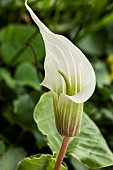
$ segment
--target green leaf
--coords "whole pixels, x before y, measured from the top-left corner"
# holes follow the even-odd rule
[[[18,96],[18,98],[14,100],[13,100],[12,104],[13,106],[13,110],[10,111],[10,108],[6,107],[8,108],[3,112],[3,115],[7,121],[8,120],[11,124],[17,124],[23,129],[26,131],[26,130],[30,130],[31,131],[35,124],[34,123],[32,116],[32,114],[34,106],[34,102],[31,96],[27,94],[23,94],[23,95]]]
[[[25,114],[26,112],[28,116],[31,112],[32,114],[33,106],[34,108],[34,103],[30,95],[26,94],[23,95],[21,95],[17,98],[19,99],[14,100],[13,104],[14,108],[13,106],[14,110],[14,113],[18,115],[22,115],[21,116]]]
[[[50,148],[51,148],[53,152],[58,152],[61,146],[62,137],[61,137],[56,128],[54,120],[53,107],[52,101],[52,97],[51,93],[45,93],[41,98],[39,102],[36,106],[34,112],[34,119],[37,124],[39,129],[43,134],[47,136],[48,144]]]
[[[98,168],[113,165],[113,155],[109,148],[108,147],[106,142],[97,126],[94,123],[84,112],[83,116],[83,120],[82,123],[81,132],[78,136],[71,138],[71,140],[66,153],[67,156],[72,156],[77,159],[82,163],[87,166],[93,168]],[[62,139],[62,138],[57,131],[55,125],[53,110],[53,104],[52,95],[50,91],[49,93],[45,93],[41,98],[39,102],[36,106],[34,112],[34,117],[35,121],[37,124],[39,129],[43,134],[47,136],[48,144],[53,152],[58,152],[61,145]]]
[[[7,42],[13,41],[11,42],[18,42],[22,43],[27,40],[30,36],[35,31],[35,27],[31,26],[27,26],[27,27],[23,25],[19,24],[11,24],[7,26],[2,28],[0,32],[0,41],[2,42],[6,41]]]
[[[37,55],[37,58],[38,62],[43,60],[42,59],[44,58],[44,54],[45,52],[43,40],[41,35],[37,29],[35,27],[31,26],[27,26],[19,24],[11,24],[7,26],[0,30],[0,34],[1,52],[1,56],[4,62],[8,64],[12,64],[12,60],[13,62],[21,62],[25,61],[34,62],[34,56],[32,51],[29,45],[26,45],[26,42],[31,43]],[[14,58],[14,61],[13,60]]]
[[[14,148],[10,147],[3,155],[0,160],[0,169],[3,170],[15,170],[16,166],[17,168],[17,163],[26,156],[26,155],[25,151],[21,148]]]
[[[1,45],[1,52],[2,56],[1,56],[4,62],[6,63],[10,63],[13,58],[17,53],[19,51],[21,47],[21,45],[16,42],[3,42]]]
[[[111,23],[112,23],[113,19],[113,12],[111,12],[109,13],[104,16],[102,17],[104,18],[102,18],[98,20],[97,20],[87,27],[85,28],[82,36],[86,36],[85,35],[99,30],[103,28],[107,25]]]
[[[26,85],[33,88],[37,90],[41,90],[39,89],[41,88],[39,84],[40,84],[40,81],[37,75],[37,72],[35,66],[31,63],[25,62],[21,64],[17,67],[15,74],[15,78],[18,83],[19,84],[24,86]]]
[[[26,158],[19,163],[17,170],[51,170],[53,169],[55,165],[56,159],[54,158],[50,155],[43,155],[39,156],[35,156],[27,158]],[[67,170],[67,169],[66,167],[62,165],[60,169],[61,170]]]
[[[31,96],[27,94],[22,94],[24,95],[20,95],[17,99],[13,101],[13,108],[14,114],[9,114],[9,115],[11,118],[12,121],[13,119],[15,123],[16,123],[26,131],[27,130],[31,131],[33,130],[35,126],[32,116],[32,114],[34,106],[34,102]]]
[[[97,33],[87,35],[80,40],[77,44],[79,48],[80,48],[85,52],[91,55],[98,55],[98,56],[103,54],[105,49],[106,40],[103,36],[104,33],[105,35],[105,32],[101,32],[103,31],[99,32],[95,32]]]
[[[106,85],[110,85],[111,82],[110,77],[108,72],[107,67],[104,62],[98,60],[95,64],[94,66],[97,80],[97,86],[100,88],[102,88]],[[104,79],[103,77],[104,74]]]
[[[82,125],[81,132],[78,136],[72,139],[68,148],[67,153],[67,154],[71,155],[85,165],[92,168],[100,168],[108,166],[113,165],[113,155],[109,148],[108,147],[106,142],[99,130],[98,128],[90,118],[85,114],[84,115]]]
[[[0,78],[4,80],[9,87],[13,89],[17,87],[18,85],[23,86],[28,86],[35,89],[35,90],[39,90],[41,89],[39,77],[36,75],[38,75],[35,67],[32,63],[26,62],[25,62],[21,64],[16,68],[15,75],[15,79],[11,77],[10,71],[6,69],[2,68],[0,68]]]
[[[89,30],[91,31],[95,31],[100,29],[106,25],[110,23],[112,23],[113,19],[113,12],[112,12],[110,13],[109,13],[102,18],[101,20],[97,21],[95,22],[97,23],[92,24]]]
[[[11,77],[10,73],[7,69],[1,68],[0,69],[0,78],[2,78],[10,88],[14,88],[16,84],[16,83],[12,77]]]
[[[71,156],[70,161],[71,165],[72,164],[75,169],[76,170],[89,170],[89,168],[80,163],[77,159],[76,161],[75,158]]]

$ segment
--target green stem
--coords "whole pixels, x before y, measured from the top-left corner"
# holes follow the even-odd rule
[[[54,170],[60,170],[61,165],[64,157],[69,143],[70,137],[65,136],[63,140],[62,144],[58,157],[55,165]]]

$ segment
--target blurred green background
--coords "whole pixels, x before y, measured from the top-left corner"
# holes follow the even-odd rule
[[[17,167],[17,162],[27,156],[39,153],[51,153],[51,151],[47,145],[45,137],[38,130],[33,118],[33,110],[40,97],[47,89],[41,87],[40,84],[44,76],[44,70],[43,66],[45,54],[45,50],[43,40],[38,29],[31,19],[24,5],[24,0],[1,0],[0,3],[0,167],[4,170],[8,168],[8,170],[13,170]],[[97,84],[95,92],[91,99],[85,103],[84,109],[95,122],[98,125],[110,148],[113,152],[113,1],[111,0],[36,0],[28,0],[29,4],[42,21],[54,32],[65,36],[68,38],[83,51],[92,64],[95,70],[97,78]],[[82,165],[78,162],[74,160],[66,160],[69,168],[69,170],[91,170]],[[103,170],[112,170],[113,167],[103,168]]]

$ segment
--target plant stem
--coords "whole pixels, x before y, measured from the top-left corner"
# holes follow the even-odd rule
[[[60,170],[60,167],[62,163],[63,159],[65,155],[65,153],[67,149],[69,142],[70,137],[65,136],[63,140],[62,145],[60,149],[60,151],[55,165],[54,170]]]

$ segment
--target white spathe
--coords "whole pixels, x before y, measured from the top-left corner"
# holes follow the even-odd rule
[[[25,5],[29,12],[32,18],[35,22],[39,28],[43,38],[45,44],[46,54],[44,65],[45,69],[45,77],[42,83],[40,84],[51,90],[53,93],[54,112],[56,125],[57,129],[62,136],[73,136],[77,135],[80,131],[81,122],[82,118],[83,110],[83,103],[89,99],[93,93],[95,88],[96,80],[94,71],[92,66],[83,53],[72,43],[66,38],[65,37],[61,35],[55,34],[48,29],[38,18],[27,4],[27,0],[26,0]]]
[[[68,39],[61,35],[55,34],[48,29],[39,19],[34,13],[31,8],[27,5],[27,0],[25,0],[25,5],[30,14],[32,18],[39,28],[43,38],[45,44],[46,54],[44,66],[45,68],[45,77],[42,83],[40,84],[42,85],[53,91],[59,95],[63,93],[64,96],[65,94],[68,98],[77,103],[82,103],[86,101],[90,98],[94,91],[96,82],[94,70],[93,70],[92,66],[83,53],[71,42]],[[70,89],[72,89],[72,95],[68,94],[66,94],[66,84],[62,76],[59,72],[59,71],[63,72],[67,77],[70,83]]]

